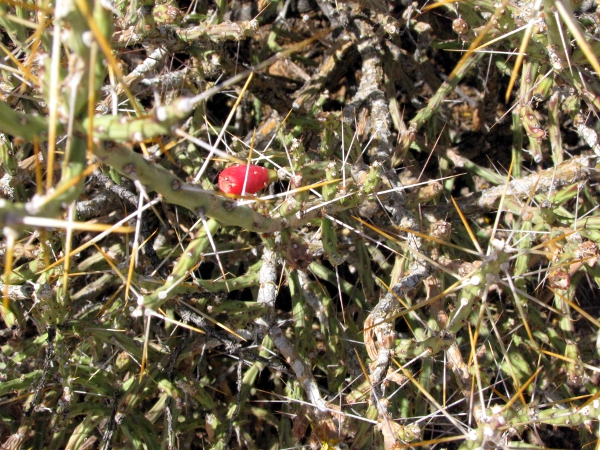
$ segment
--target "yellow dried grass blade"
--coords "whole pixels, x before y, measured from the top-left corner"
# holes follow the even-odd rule
[[[39,138],[36,135],[33,140],[34,157],[35,171],[36,187],[36,191],[37,195],[42,196],[43,194],[43,181],[42,164],[40,154]]]
[[[149,315],[145,315],[145,331],[144,336],[143,347],[142,358],[140,366],[139,380],[140,384],[147,370],[148,354],[149,336],[150,332],[151,316]]]
[[[62,287],[64,296],[68,298],[69,275],[71,260],[71,258],[65,258],[63,264],[63,283]],[[64,241],[64,252],[69,255],[72,247],[73,228],[70,226],[68,226],[66,230],[66,235]],[[69,205],[67,224],[73,224],[73,218],[75,215],[75,204],[74,202]]]
[[[12,0],[2,0],[2,3],[13,6],[34,11],[39,12],[46,14],[54,14],[54,9],[52,8],[32,3]]]
[[[569,6],[560,0],[556,0],[555,6],[563,20],[575,38],[577,43],[598,75],[600,72],[600,64],[596,55],[588,42],[587,42],[579,24],[573,18],[573,12]]]
[[[208,315],[199,310],[193,306],[187,303],[182,300],[177,300],[179,302],[195,312],[200,315],[207,320],[220,327],[245,342],[247,340],[228,327],[217,321]]]
[[[441,1],[437,1],[434,3],[424,6],[421,10],[423,13],[428,11],[442,6],[448,4],[456,4],[460,3],[460,0],[459,1],[455,0],[439,0]]]
[[[425,447],[430,445],[456,441],[460,440],[464,441],[466,437],[462,436],[449,436],[451,437],[446,437],[429,440],[424,441],[412,442],[406,444],[398,443],[395,448],[399,449],[408,448],[408,449]]]
[[[87,147],[90,154],[93,154],[94,140],[93,141],[94,131],[94,122],[96,99],[96,90],[91,88],[88,91],[88,100],[87,111],[89,127],[88,125]],[[90,51],[90,67],[95,67],[98,54],[98,47],[97,42],[91,42]],[[89,70],[88,86],[93,87],[95,84],[95,70]]]
[[[508,102],[518,74],[524,58],[526,50],[533,32],[534,22],[531,20],[529,24],[528,24],[518,52],[517,57],[515,61],[505,96],[505,100]]]
[[[52,54],[56,56],[51,58],[50,69],[50,81],[48,91],[48,131],[47,162],[46,184],[45,182],[46,191],[50,191],[53,184],[56,145],[58,138],[58,115],[59,93],[61,58],[59,57],[61,49],[61,35],[62,31],[61,26],[58,21],[55,21],[53,29],[52,48]]]
[[[75,0],[75,2],[85,19],[96,41],[102,50],[109,64],[121,85],[121,87],[128,98],[137,115],[139,116],[143,114],[139,108],[138,103],[127,85],[123,80],[124,76],[116,57],[114,55],[110,44],[100,30],[95,22],[88,5],[85,0]]]
[[[394,358],[394,363],[398,366],[403,373],[414,385],[420,391],[422,395],[428,399],[430,403],[436,407],[455,427],[463,433],[464,437],[467,437],[467,432],[463,424],[459,422],[456,418],[446,411],[446,408],[442,407],[435,399],[412,375],[409,371],[404,368],[402,364],[398,363]]]
[[[104,304],[101,308],[96,315],[96,318],[103,317],[104,313],[110,306],[118,296],[123,289],[123,285],[121,285],[116,291]]]
[[[452,243],[411,229],[406,228],[396,225],[392,226],[396,230],[401,231],[406,233],[410,233],[416,236],[427,240],[433,242],[459,250],[469,253],[476,256],[480,256],[480,253],[473,250],[467,249],[458,245]],[[399,237],[396,235],[392,235],[377,227],[367,222],[356,216],[352,216],[352,218],[376,232],[382,236],[399,243]]]
[[[473,41],[466,52],[461,58],[451,73],[446,81],[448,82],[454,78],[459,72],[461,68],[465,63],[471,56],[471,55],[479,45],[484,38],[487,33],[492,27],[497,20],[502,14],[509,2],[509,0],[503,0],[502,5],[498,6],[493,15],[491,19],[486,24],[483,29],[479,34]]]
[[[31,73],[29,69],[25,66],[14,56],[10,50],[1,43],[0,44],[0,48],[15,65],[22,71],[24,78],[29,80],[38,87],[40,85],[39,80],[36,76]]]
[[[571,230],[565,231],[563,235],[560,235],[545,241],[533,247],[532,246],[532,250],[538,250],[538,249],[546,247],[557,242],[567,238],[569,236],[580,231],[580,229],[576,229],[578,230]]]
[[[504,203],[507,193],[509,185],[509,181],[511,177],[515,162],[515,159],[513,155],[506,179],[506,182],[500,200],[491,235],[492,238],[494,238],[497,232],[498,227]],[[489,250],[491,252],[491,246]]]
[[[159,314],[150,309],[146,309],[146,313],[152,316],[173,324],[186,329],[197,332],[201,334],[207,334],[201,329],[176,320],[170,318],[164,314]]]
[[[9,281],[12,270],[12,266],[14,261],[14,247],[16,239],[16,231],[5,227],[4,232],[6,239],[4,277],[3,302],[2,318],[7,325],[12,321],[7,320],[9,313],[9,289],[10,285]]]
[[[523,393],[525,390],[534,380],[543,369],[543,367],[539,367],[534,373],[512,397],[507,403],[503,406],[502,411],[506,411],[515,403],[518,398],[523,399]]]
[[[563,355],[552,352],[544,349],[534,348],[529,345],[525,343],[529,347],[533,350],[539,351],[545,354],[570,363],[573,364],[580,364],[584,367],[596,372],[600,373],[600,368],[580,361],[576,361]]]
[[[110,227],[102,233],[102,234],[87,242],[71,252],[68,256],[69,257],[78,252],[80,252],[91,246],[107,235],[114,230],[127,228],[129,231],[126,232],[133,232],[135,229],[128,227],[122,227],[118,225],[109,225]],[[64,256],[53,263],[46,265],[46,267],[39,273],[47,271],[59,264],[63,262]],[[117,222],[120,223],[124,223],[132,218],[131,216]]]
[[[47,196],[43,198],[41,205],[45,205],[52,201],[67,190],[73,187],[99,167],[102,164],[98,162],[87,167],[78,175],[72,178],[63,184],[55,190],[49,192]],[[49,174],[49,167],[48,172]]]
[[[102,256],[109,265],[113,271],[121,280],[121,281],[125,282],[126,280],[125,278],[116,265],[111,257],[102,250],[98,245],[94,243],[93,245]]]
[[[521,31],[526,29],[529,25],[524,25],[520,27],[513,30],[512,31],[497,37],[483,44],[474,50],[474,52],[478,52],[488,46],[506,39],[510,36]]]
[[[453,196],[450,196],[451,200],[462,222],[465,227],[474,246],[476,247],[480,254],[484,254],[466,218],[462,212],[459,206],[456,202]]]
[[[58,219],[42,218],[30,216],[25,216],[17,222],[27,226],[46,228],[56,228],[89,231],[93,231],[93,232],[110,230],[116,233],[130,233],[134,231],[134,228],[121,226],[113,228],[113,225],[107,224],[83,222],[79,222],[75,221],[71,222]]]
[[[414,305],[385,320],[390,322],[419,309],[429,305],[445,297],[453,292],[458,289],[462,288],[462,284],[463,280],[459,280],[450,286],[446,288],[443,292],[436,296],[426,300]],[[469,279],[472,275],[476,273],[478,269],[472,272],[465,277],[465,279]],[[365,328],[360,332],[368,331],[377,325],[373,325],[373,326]]]
[[[576,304],[560,293],[550,287],[547,288],[556,295],[560,297],[562,301],[566,302],[568,304],[579,313],[593,324],[600,329],[600,322],[595,318]],[[572,263],[568,263],[569,265]]]

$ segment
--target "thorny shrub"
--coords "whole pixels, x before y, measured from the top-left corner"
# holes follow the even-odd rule
[[[597,307],[599,216],[598,211],[599,7],[589,0],[421,2],[375,0],[187,1],[12,0],[0,2],[1,51],[0,150],[2,167],[0,212],[3,240],[3,293],[0,368],[0,440],[3,449],[340,448],[582,448],[597,444],[600,409]]]

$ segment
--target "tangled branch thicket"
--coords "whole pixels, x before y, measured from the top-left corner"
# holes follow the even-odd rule
[[[598,310],[600,215],[598,209],[600,80],[600,5],[590,0],[418,2],[377,0],[195,1],[0,0],[0,161],[0,217],[3,261],[0,354],[0,442],[2,449],[214,449],[589,448],[598,447],[600,407],[600,325]],[[242,196],[217,191],[218,173],[235,164],[258,164],[267,186],[257,193],[253,171],[229,170],[227,183],[242,183]]]

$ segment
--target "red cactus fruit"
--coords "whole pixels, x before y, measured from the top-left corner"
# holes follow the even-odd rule
[[[248,170],[248,165],[238,165],[229,167],[224,170],[219,174],[218,185],[219,189],[224,193],[241,195],[244,184],[244,180],[248,175],[245,192],[249,194],[257,193],[268,185],[269,177],[268,170],[263,167],[255,165],[250,165]]]

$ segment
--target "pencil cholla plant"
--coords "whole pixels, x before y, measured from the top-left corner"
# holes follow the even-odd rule
[[[0,181],[3,272],[0,341],[1,448],[132,449],[421,448],[584,448],[598,440],[599,323],[592,304],[598,292],[600,223],[598,211],[599,7],[595,2],[555,0],[485,2],[305,1],[170,1],[0,1]]]

